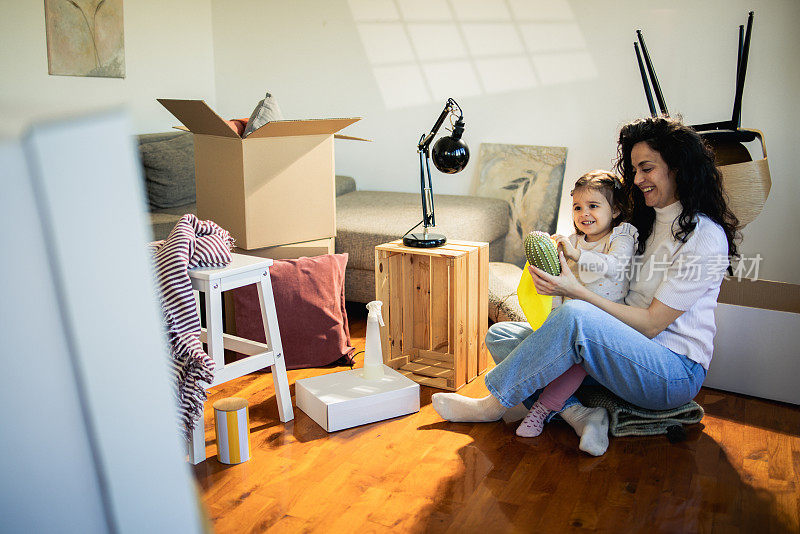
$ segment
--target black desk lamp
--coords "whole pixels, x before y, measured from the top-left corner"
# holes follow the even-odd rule
[[[435,167],[443,173],[452,174],[459,172],[465,168],[469,160],[469,148],[461,138],[464,131],[463,113],[459,105],[450,97],[446,103],[444,108],[430,132],[421,136],[418,146],[418,151],[420,162],[420,180],[423,220],[414,227],[423,224],[423,233],[407,233],[403,238],[403,245],[420,248],[430,248],[442,246],[446,243],[446,237],[440,234],[427,232],[429,227],[435,227],[435,219],[431,177],[429,147],[445,119],[448,115],[457,116],[451,135],[440,138],[433,146],[433,160]]]

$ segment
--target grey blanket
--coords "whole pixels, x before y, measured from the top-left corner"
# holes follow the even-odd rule
[[[699,423],[705,414],[700,405],[692,401],[674,409],[661,411],[644,409],[634,405],[618,397],[603,387],[582,387],[578,393],[578,397],[586,407],[604,407],[609,413],[609,431],[612,436],[645,436],[667,434],[667,428],[677,425],[687,425]]]

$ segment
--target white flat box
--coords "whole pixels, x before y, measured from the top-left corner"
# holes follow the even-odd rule
[[[331,432],[417,412],[420,408],[420,390],[419,385],[391,368],[384,366],[385,376],[376,380],[366,380],[361,377],[363,369],[356,369],[298,380],[296,382],[296,406],[326,430]]]

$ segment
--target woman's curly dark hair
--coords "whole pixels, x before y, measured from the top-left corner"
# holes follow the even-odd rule
[[[682,207],[674,237],[684,243],[696,226],[695,215],[703,214],[722,227],[727,237],[730,258],[738,256],[737,246],[739,221],[729,208],[725,193],[722,186],[721,174],[715,164],[713,152],[695,130],[675,118],[658,117],[638,119],[623,126],[620,130],[615,168],[623,180],[623,187],[633,204],[631,222],[639,232],[638,254],[643,254],[647,239],[652,232],[656,210],[646,205],[642,191],[634,185],[635,170],[631,161],[631,153],[633,146],[640,142],[646,142],[651,149],[659,152],[669,169],[676,171],[677,195]]]

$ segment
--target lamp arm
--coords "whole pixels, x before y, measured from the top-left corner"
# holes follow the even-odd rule
[[[418,150],[420,161],[420,180],[421,202],[423,218],[423,226],[426,232],[427,228],[435,226],[435,217],[430,167],[429,154],[427,150]]]
[[[425,151],[425,161],[428,181],[426,190],[428,207],[429,207],[429,214],[425,214],[426,216],[427,224],[423,224],[426,228],[429,226],[434,227],[436,226],[435,219],[435,213],[433,196],[429,154],[427,148]]]
[[[427,155],[426,151],[420,150],[418,151],[420,163],[420,182],[421,202],[423,218],[423,225],[426,230],[429,225],[429,218],[427,198],[428,187],[426,183],[425,170],[425,164],[427,159]],[[430,178],[428,176],[428,182],[430,182]]]
[[[437,119],[429,134],[428,134],[422,138],[418,145],[418,150],[427,152],[430,144],[438,132],[448,114],[452,113],[456,107],[459,113],[459,119],[463,119],[463,113],[460,107],[451,97],[446,102],[445,106],[440,115]]]

